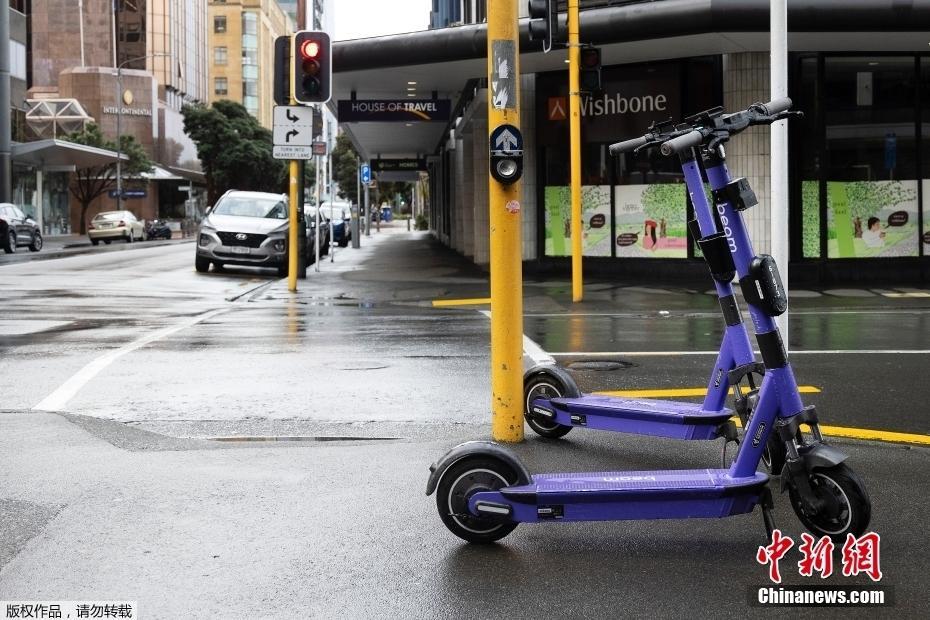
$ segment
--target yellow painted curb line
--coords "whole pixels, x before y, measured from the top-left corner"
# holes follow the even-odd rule
[[[930,445],[930,435],[847,427],[820,425],[823,434],[828,436],[866,440],[874,440],[897,443],[905,443],[923,445]],[[632,398],[693,397],[700,397],[705,396],[707,392],[706,388],[677,388],[669,389],[600,391],[594,393],[599,395],[616,396]],[[799,386],[799,392],[808,394],[821,393],[820,389],[814,386]],[[735,415],[732,419],[740,427],[740,420]]]
[[[490,298],[474,298],[470,299],[440,299],[432,301],[432,307],[450,307],[457,306],[480,305],[488,305],[492,302]]]
[[[635,398],[663,398],[686,397],[702,397],[707,395],[707,388],[675,388],[671,389],[647,389],[633,390],[599,391],[594,393],[601,395]],[[799,386],[799,392],[805,394],[810,394],[821,393],[821,390],[815,386],[806,386]],[[733,393],[731,387],[730,394]]]

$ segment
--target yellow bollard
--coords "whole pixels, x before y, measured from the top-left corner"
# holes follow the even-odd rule
[[[569,64],[570,149],[571,220],[572,262],[572,290],[573,302],[579,302],[583,300],[582,240],[583,236],[581,196],[581,136],[580,121],[581,117],[580,92],[579,0],[568,0],[567,13]]]
[[[524,436],[522,349],[523,334],[522,307],[522,259],[521,220],[522,186],[521,182],[503,183],[489,175],[490,243],[492,418],[492,436],[494,440],[504,442],[521,442]],[[488,32],[488,74],[489,78],[488,117],[489,138],[503,125],[510,125],[519,132],[520,121],[519,88],[519,41],[517,0],[487,0]],[[503,149],[513,148],[514,143],[504,140]]]

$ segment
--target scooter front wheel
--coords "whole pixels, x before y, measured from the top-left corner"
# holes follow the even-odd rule
[[[486,456],[471,456],[458,461],[449,467],[443,475],[437,488],[436,502],[440,517],[448,529],[459,538],[474,543],[492,543],[504,537],[516,528],[517,523],[492,520],[472,515],[469,511],[468,504],[470,498],[476,493],[484,491],[492,491],[516,484],[519,478],[518,473],[510,466],[498,459]]]
[[[828,536],[838,545],[842,545],[850,532],[857,537],[864,533],[870,521],[871,513],[871,503],[863,482],[853,470],[842,463],[831,467],[814,469],[809,475],[810,486],[817,498],[823,501],[823,508],[815,514],[807,514],[798,491],[793,484],[788,488],[792,506],[799,519],[809,531],[819,537]]]
[[[573,427],[548,420],[539,416],[532,411],[532,402],[537,398],[544,398],[549,399],[577,395],[577,387],[567,385],[555,375],[545,373],[535,375],[526,380],[524,387],[524,415],[529,426],[540,436],[553,439],[562,437],[571,431]]]

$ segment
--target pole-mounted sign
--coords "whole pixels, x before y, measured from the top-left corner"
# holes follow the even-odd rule
[[[371,180],[371,167],[367,164],[363,164],[360,169],[361,178],[361,182],[367,185]]]

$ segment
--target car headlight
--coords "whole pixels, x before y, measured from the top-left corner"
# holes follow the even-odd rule
[[[210,244],[211,240],[210,236],[202,232],[199,236],[198,243],[199,246],[204,247],[208,246]]]
[[[280,252],[284,252],[286,247],[285,239],[278,239],[273,242],[273,247],[275,251]]]

